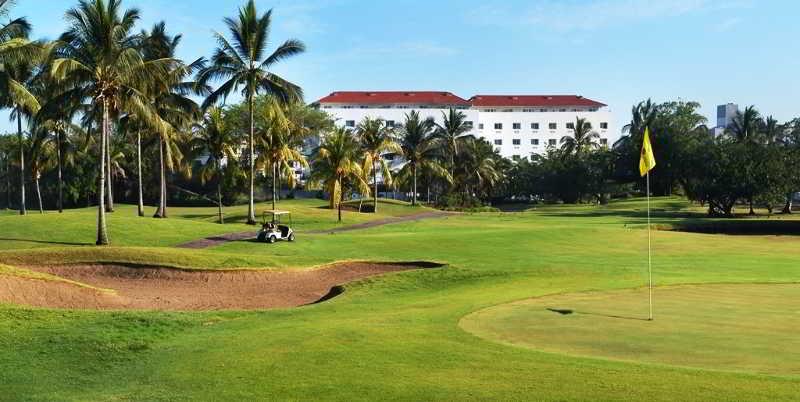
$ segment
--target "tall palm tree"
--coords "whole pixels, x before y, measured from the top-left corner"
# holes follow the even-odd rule
[[[111,112],[118,111],[135,114],[157,132],[168,132],[171,128],[158,115],[146,93],[155,92],[169,84],[165,78],[177,61],[172,58],[145,61],[138,50],[132,32],[134,25],[139,18],[139,12],[135,9],[122,10],[120,0],[80,0],[78,5],[66,12],[67,31],[61,35],[56,46],[56,57],[52,64],[51,72],[56,79],[62,80],[67,89],[61,96],[68,99],[78,98],[91,100],[93,107],[102,111],[100,145],[98,195],[97,245],[105,245],[109,243],[106,226],[105,208],[106,152],[108,137],[111,126]]]
[[[630,123],[623,126],[622,130],[623,134],[627,134],[627,137],[623,137],[629,139],[633,136],[633,143],[637,143],[637,140],[643,136],[646,127],[651,127],[653,123],[658,115],[658,104],[653,103],[651,99],[648,99],[633,106],[631,113],[632,118]]]
[[[278,196],[278,187],[284,175],[290,188],[296,186],[294,167],[295,163],[307,168],[308,163],[305,157],[300,151],[306,137],[310,134],[310,130],[299,121],[295,104],[284,104],[272,96],[267,96],[259,121],[260,127],[256,127],[259,135],[256,139],[260,152],[255,164],[263,171],[270,170],[272,178],[272,209],[275,210]]]
[[[349,130],[340,127],[324,137],[322,143],[314,152],[312,170],[312,181],[321,183],[330,196],[330,208],[338,208],[338,222],[342,220],[342,206],[347,186],[352,186],[360,192],[369,192],[369,184],[363,179],[363,172],[359,163],[360,145]]]
[[[198,75],[198,81],[203,85],[215,80],[226,80],[223,84],[208,96],[203,104],[204,108],[217,103],[222,98],[243,87],[242,94],[246,99],[249,109],[250,126],[248,139],[249,165],[249,186],[248,223],[255,224],[254,193],[255,157],[254,146],[255,126],[254,97],[259,93],[271,94],[284,101],[297,100],[302,99],[302,91],[300,87],[269,71],[273,67],[280,61],[304,52],[306,46],[299,40],[291,39],[278,46],[270,55],[264,57],[269,38],[272,15],[271,9],[259,17],[254,0],[249,0],[247,4],[239,10],[238,20],[230,18],[224,19],[232,38],[232,43],[219,33],[214,34],[219,46],[211,60],[211,65],[201,70]]]
[[[180,147],[180,140],[185,137],[180,131],[187,131],[201,116],[200,108],[189,96],[194,95],[206,95],[209,91],[207,87],[192,81],[186,81],[191,75],[203,68],[204,61],[199,59],[188,65],[178,61],[172,65],[167,73],[169,84],[150,94],[157,113],[172,129],[156,133],[159,149],[159,171],[160,183],[159,202],[154,217],[167,218],[167,169],[171,172],[175,170],[176,164],[181,164],[183,156]],[[182,39],[182,35],[171,36],[167,33],[164,21],[155,24],[149,32],[143,31],[140,35],[141,40],[140,47],[144,60],[175,59],[176,50]]]
[[[731,124],[727,131],[737,142],[755,141],[759,130],[759,124],[761,121],[761,116],[756,107],[753,105],[746,107],[744,112],[738,111],[731,122]]]
[[[465,141],[459,152],[457,160],[459,166],[457,173],[464,190],[467,195],[488,196],[493,188],[499,183],[503,176],[499,164],[502,158],[492,145],[484,139],[473,139],[475,140]]]
[[[759,122],[759,131],[765,142],[769,144],[779,143],[782,142],[784,134],[786,130],[785,126],[781,125],[773,116],[769,116]]]
[[[388,163],[381,155],[388,153],[401,153],[402,149],[397,142],[394,135],[393,128],[388,126],[384,120],[367,117],[360,122],[356,128],[356,133],[358,137],[364,157],[363,165],[362,169],[365,174],[371,174],[373,185],[373,213],[377,213],[378,203],[378,189],[377,174],[380,169],[384,184],[387,186],[391,185],[392,179]]]
[[[465,138],[473,136],[465,134],[472,128],[466,124],[466,114],[453,108],[450,108],[447,114],[442,111],[443,123],[437,125],[435,135],[445,147],[448,157],[448,169],[452,177],[455,167],[455,157],[459,150],[460,143],[463,143]]]
[[[30,172],[36,194],[38,207],[40,214],[44,214],[40,185],[40,179],[43,171],[49,167],[55,155],[55,147],[45,126],[36,126],[31,132],[30,138],[27,142],[26,152],[29,156],[29,160]]]
[[[201,123],[196,124],[191,142],[191,148],[195,155],[208,157],[200,171],[200,177],[203,184],[216,177],[217,183],[218,220],[220,224],[224,224],[224,219],[222,199],[222,185],[224,177],[223,168],[223,162],[231,163],[235,157],[235,147],[239,140],[227,123],[222,109],[218,107],[211,107],[206,113]]]
[[[598,147],[598,143],[596,141],[600,138],[598,133],[592,130],[591,124],[584,118],[576,117],[572,136],[563,136],[560,141],[562,145],[561,148],[562,152],[566,155],[579,155],[584,152],[589,151]]]
[[[433,134],[434,122],[429,119],[422,119],[417,111],[412,111],[406,115],[402,133],[398,141],[406,162],[400,172],[401,176],[410,180],[412,185],[412,205],[416,205],[418,191],[417,186],[418,172],[423,168],[436,173],[440,176],[449,178],[449,174],[441,165],[440,161],[442,157],[437,139]]]

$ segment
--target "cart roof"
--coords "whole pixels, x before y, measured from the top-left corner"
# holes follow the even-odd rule
[[[272,210],[266,210],[265,209],[264,214],[279,215],[285,215],[290,214],[290,211]]]

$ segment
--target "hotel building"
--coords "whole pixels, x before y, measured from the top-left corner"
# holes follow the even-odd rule
[[[314,103],[315,106],[331,114],[336,120],[337,125],[353,129],[364,117],[383,118],[388,124],[400,127],[405,119],[405,114],[413,110],[419,112],[422,118],[430,118],[440,123],[450,108],[456,108],[465,114],[467,123],[471,128],[469,134],[483,138],[492,143],[502,156],[512,159],[517,159],[545,153],[548,147],[558,147],[562,137],[572,135],[576,117],[585,118],[600,136],[599,145],[610,146],[619,139],[620,134],[613,125],[612,116],[606,104],[577,95],[476,95],[466,100],[449,92],[421,91],[341,91],[332,93]]]

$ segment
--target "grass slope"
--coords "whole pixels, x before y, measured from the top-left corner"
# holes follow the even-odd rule
[[[161,313],[142,312],[49,311],[10,306],[0,307],[0,395],[22,400],[205,400],[280,399],[377,400],[487,399],[508,400],[796,400],[800,379],[682,368],[544,353],[483,340],[458,327],[463,316],[488,307],[548,294],[641,287],[646,278],[646,233],[640,229],[644,219],[641,199],[604,207],[547,206],[530,212],[463,215],[334,234],[304,235],[294,244],[282,243],[272,246],[236,241],[207,251],[177,250],[168,246],[211,231],[209,216],[187,209],[179,220],[176,210],[166,224],[186,226],[180,237],[161,233],[169,227],[150,227],[151,233],[136,234],[143,220],[114,214],[116,248],[66,247],[16,243],[0,255],[0,262],[19,261],[124,258],[164,260],[183,265],[299,267],[346,259],[399,260],[432,260],[448,262],[451,266],[438,270],[399,273],[351,284],[342,296],[322,304],[295,309],[252,312]],[[789,282],[798,280],[799,239],[794,237],[712,235],[676,232],[654,233],[654,267],[657,284]],[[671,223],[698,218],[675,198],[655,201],[658,222]],[[14,228],[14,237],[34,239],[40,236],[23,222],[30,217],[6,217],[0,224]],[[320,220],[308,227],[331,225],[333,211],[321,210]],[[52,227],[50,235],[62,240],[85,234],[74,229],[70,235]],[[371,219],[348,214],[348,220]]]

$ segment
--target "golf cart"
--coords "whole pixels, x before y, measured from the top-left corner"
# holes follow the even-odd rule
[[[274,243],[279,240],[286,240],[290,242],[295,240],[294,232],[291,227],[292,223],[291,217],[291,213],[287,211],[282,211],[268,210],[263,212],[262,227],[257,236],[258,241],[270,243]]]

